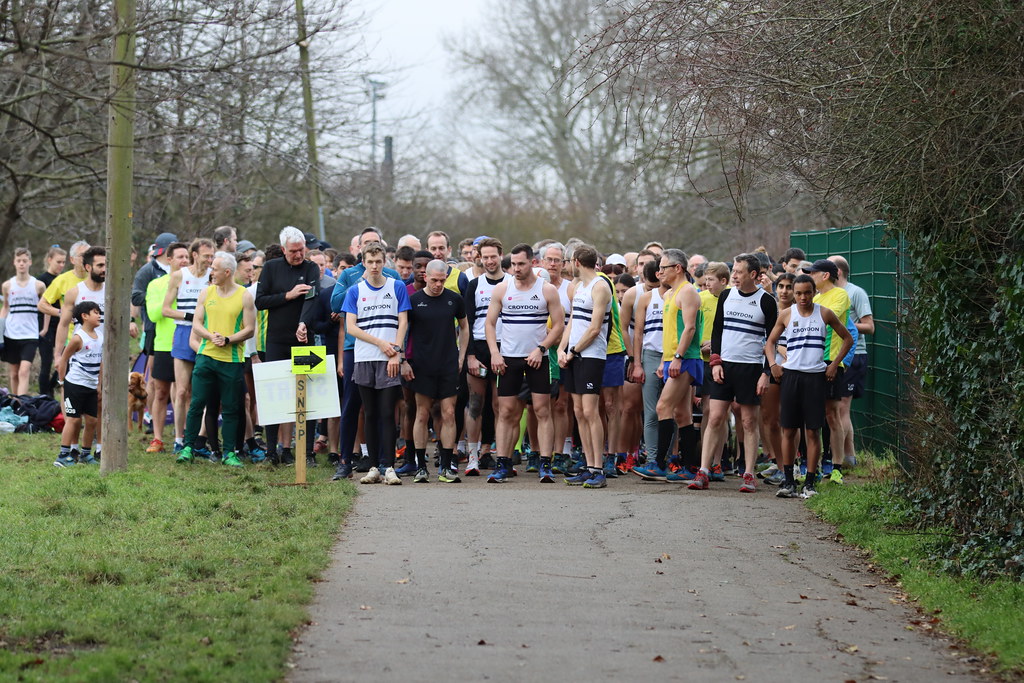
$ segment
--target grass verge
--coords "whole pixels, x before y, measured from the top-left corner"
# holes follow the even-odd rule
[[[962,639],[973,649],[992,657],[996,663],[992,667],[999,673],[1015,676],[1024,675],[1024,631],[1021,627],[1021,615],[1024,611],[1024,584],[1005,579],[987,582],[961,576],[952,576],[938,571],[929,559],[937,545],[950,542],[950,538],[940,530],[919,530],[914,527],[913,513],[906,501],[893,493],[890,484],[871,483],[821,487],[819,495],[808,501],[810,507],[825,520],[835,525],[846,542],[865,548],[872,554],[874,563],[900,580],[903,590],[927,611],[938,615],[946,631]]]
[[[177,467],[170,454],[146,455],[134,436],[128,472],[100,479],[97,467],[78,466],[63,470],[51,466],[60,440],[56,435],[0,435],[0,475],[4,480],[0,506],[0,568],[0,679],[102,681],[264,681],[280,679],[291,647],[291,632],[304,622],[314,583],[325,567],[342,518],[355,493],[350,483],[328,483],[331,472],[325,467],[309,470],[310,487],[279,487],[270,484],[294,482],[294,469],[248,465],[240,471],[205,463]]]

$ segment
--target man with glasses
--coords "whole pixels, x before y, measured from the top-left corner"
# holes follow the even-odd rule
[[[665,296],[662,314],[662,361],[657,373],[665,384],[656,405],[657,421],[657,446],[655,463],[632,470],[644,479],[682,481],[693,475],[691,469],[696,459],[697,436],[692,420],[693,387],[702,385],[704,378],[703,365],[700,354],[700,333],[703,326],[699,295],[686,276],[687,256],[682,250],[669,248],[662,253],[659,271],[660,281],[669,290]],[[683,469],[670,475],[667,471],[668,454],[677,428],[678,432]]]

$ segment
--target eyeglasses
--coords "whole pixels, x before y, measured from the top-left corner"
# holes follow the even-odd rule
[[[670,269],[668,268],[677,267],[682,268],[682,264],[669,264],[671,265],[664,266],[660,266],[658,269],[659,272],[664,271]]]

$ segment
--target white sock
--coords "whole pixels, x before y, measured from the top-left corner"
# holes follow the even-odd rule
[[[467,441],[464,439],[458,441],[456,449],[456,452],[466,452]]]
[[[363,457],[368,457],[368,449],[366,444],[360,444],[360,446],[361,452]]]
[[[481,444],[480,442],[468,442],[469,451],[469,455],[479,457],[480,452]]]
[[[102,447],[101,443],[99,442],[94,442],[93,454],[98,455],[101,453]]]
[[[571,437],[567,437],[564,442],[562,454],[570,454],[573,447],[573,443]]]

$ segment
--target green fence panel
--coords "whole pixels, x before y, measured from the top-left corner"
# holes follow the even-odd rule
[[[900,451],[900,412],[904,396],[904,370],[901,361],[904,351],[897,323],[898,313],[902,304],[900,281],[903,271],[900,244],[889,236],[885,222],[876,222],[868,225],[791,233],[791,246],[802,248],[811,261],[839,254],[850,262],[852,282],[864,288],[870,298],[876,331],[867,341],[869,367],[865,396],[854,400],[852,412],[858,446],[880,453],[886,450]]]

